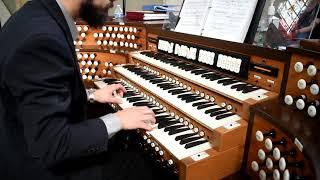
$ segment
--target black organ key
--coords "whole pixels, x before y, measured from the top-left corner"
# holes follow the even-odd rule
[[[189,95],[181,97],[182,100],[192,99],[197,98],[200,96],[195,95],[191,95],[187,96]],[[179,96],[178,97],[179,99]]]
[[[197,98],[188,99],[187,98],[186,103],[188,103],[196,101],[203,99],[205,98],[199,97],[195,97]]]
[[[198,136],[196,137],[192,137],[184,139],[183,139],[179,142],[181,145],[190,143],[194,141],[196,141],[202,138],[203,137]]]
[[[138,94],[132,91],[130,92],[127,91],[124,95],[123,97],[126,98],[128,97],[137,96]]]
[[[172,90],[173,91],[169,90],[169,93],[171,93],[172,95],[179,95],[180,94],[186,93],[190,91],[185,90],[185,89],[181,89],[181,90]],[[170,91],[171,91],[171,92]]]
[[[161,109],[153,109],[153,111],[155,114],[156,115],[164,113],[164,112],[166,112]]]
[[[209,141],[205,140],[199,140],[201,141],[197,141],[186,144],[185,147],[186,149],[194,147],[205,143]]]
[[[156,116],[156,122],[159,123],[163,123],[165,121],[171,121],[176,119],[172,118],[157,118]]]
[[[202,102],[198,102],[191,105],[194,107],[195,107],[206,104],[211,103],[210,101],[206,101]]]
[[[206,109],[205,114],[210,114],[218,111],[225,110],[225,108],[219,107],[221,108],[216,108],[207,110]]]
[[[211,107],[216,105],[218,104],[212,103],[208,103],[210,104],[206,104],[198,106],[197,109],[199,109],[199,110]]]
[[[173,131],[171,130],[178,129],[186,126],[181,124],[179,125],[175,125],[167,127],[164,129],[164,132]]]
[[[149,106],[154,105],[152,103],[148,102],[137,102],[132,104],[134,105],[132,106]],[[155,105],[154,107],[156,107]]]
[[[153,84],[157,84],[162,83],[167,81],[163,79],[154,79],[149,81]]]
[[[126,99],[130,102],[135,102],[143,100],[147,100],[145,98],[141,97],[131,97]]]
[[[234,113],[230,112],[231,113],[227,113],[222,115],[218,115],[216,118],[216,120],[220,120],[231,116],[236,115]]]
[[[220,110],[222,111],[218,111],[210,114],[211,118],[212,117],[224,114],[230,112],[226,110]]]
[[[177,129],[172,129],[174,130],[169,131],[169,135],[172,135],[180,133],[186,131],[191,130],[187,127],[183,128]]]
[[[188,94],[184,94],[178,95],[178,98],[183,99],[181,98],[190,97],[194,95],[195,94],[189,93]]]
[[[160,121],[158,125],[159,130],[160,129],[170,126],[180,123],[179,121],[173,120],[171,121]]]
[[[204,74],[210,72],[208,70],[200,69],[196,70],[194,70],[190,72],[194,74],[197,75]]]
[[[189,133],[191,134],[186,134],[177,136],[175,139],[177,141],[191,137],[195,136],[198,134],[196,133]]]

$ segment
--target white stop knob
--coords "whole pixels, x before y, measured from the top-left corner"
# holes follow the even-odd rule
[[[93,35],[95,39],[96,38],[98,37],[98,33],[94,33]]]
[[[303,67],[304,67],[303,63],[299,62],[297,62],[294,67],[295,71],[298,73],[302,72],[303,71]]]
[[[316,75],[317,74],[317,70],[316,66],[312,65],[309,65],[309,66],[307,70],[307,74],[312,77]]]
[[[279,161],[279,167],[281,171],[284,171],[286,168],[286,162],[284,158],[282,157]]]
[[[274,147],[273,154],[274,159],[278,161],[281,157],[281,153],[279,149],[279,148],[276,147],[275,149]]]
[[[262,132],[261,131],[257,131],[256,134],[256,139],[257,141],[262,142],[264,140],[264,136]]]
[[[109,31],[112,31],[113,29],[110,25],[108,28]]]
[[[318,95],[319,93],[319,86],[316,84],[312,84],[310,88],[310,91],[312,95]]]
[[[317,110],[315,106],[312,105],[308,107],[308,115],[311,117],[315,117],[317,114]]]
[[[84,79],[87,79],[87,75],[84,75],[83,74],[82,79],[86,80]]]
[[[266,163],[266,165],[267,169],[271,170],[273,167],[273,162],[271,158],[267,158]]]
[[[118,31],[118,27],[114,27],[114,31]]]
[[[87,63],[90,67],[92,65],[92,61],[88,61]]]
[[[258,158],[263,161],[265,160],[266,156],[264,150],[260,149],[258,152]]]
[[[307,84],[305,80],[304,79],[300,79],[297,84],[297,86],[300,90],[304,90],[306,88]]]
[[[104,25],[102,28],[103,31],[106,31],[107,29],[106,25],[105,27]]]
[[[294,101],[293,97],[290,95],[286,95],[284,100],[285,102],[285,104],[290,105],[292,105]]]
[[[93,59],[95,58],[95,54],[90,54],[90,58]]]
[[[77,54],[77,56],[78,60],[82,59],[82,54]]]
[[[255,161],[252,161],[251,166],[251,167],[254,172],[258,172],[259,168],[259,164]]]
[[[84,31],[88,31],[89,29],[89,27],[88,26],[84,26],[83,29]]]
[[[280,180],[280,173],[278,169],[275,169],[273,172],[273,179],[276,180]]]
[[[286,169],[283,174],[283,180],[290,180],[290,173],[288,169]]]
[[[296,106],[299,110],[303,110],[305,107],[305,101],[303,99],[299,99],[298,101],[297,99]]]
[[[271,151],[273,147],[273,143],[272,143],[271,139],[267,138],[265,141],[265,146],[267,150]]]
[[[260,180],[266,180],[266,172],[264,170],[260,170],[259,172],[259,176]]]
[[[86,65],[86,61],[82,60],[84,61],[81,61],[81,65],[85,66]]]

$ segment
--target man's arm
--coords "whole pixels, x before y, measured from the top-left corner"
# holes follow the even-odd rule
[[[70,119],[71,115],[70,108],[72,95],[70,82],[74,81],[74,73],[73,62],[66,53],[68,52],[65,45],[54,37],[46,34],[41,34],[26,40],[24,44],[19,48],[7,64],[5,81],[12,94],[17,105],[17,111],[18,119],[22,124],[29,153],[34,157],[40,158],[46,166],[51,167],[65,160],[88,156],[106,151],[108,140],[108,135],[106,127],[103,121],[99,119],[88,120],[77,123],[69,123],[72,122],[78,122]]]

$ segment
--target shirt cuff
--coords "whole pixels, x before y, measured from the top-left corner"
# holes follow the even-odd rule
[[[122,126],[121,128],[121,123],[118,117],[114,114],[108,114],[99,118],[104,122],[104,123],[107,129],[108,135],[108,137],[109,139],[113,137],[117,132],[121,130]]]

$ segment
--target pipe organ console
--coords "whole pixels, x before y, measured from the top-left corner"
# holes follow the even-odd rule
[[[79,39],[76,43],[80,71],[85,82],[93,82],[97,88],[116,83],[122,84],[128,90],[122,99],[123,103],[110,105],[117,111],[135,106],[146,106],[152,109],[156,115],[156,123],[151,131],[138,130],[130,135],[131,145],[153,161],[156,168],[173,179],[188,180],[208,180],[225,178],[239,171],[253,179],[272,179],[276,180],[305,179],[315,179],[320,176],[319,163],[320,141],[317,131],[320,107],[319,96],[319,54],[303,50],[292,49],[285,51],[280,51],[201,37],[165,31],[151,30],[141,26],[132,24],[128,26],[113,24],[94,29],[83,24],[78,24]]]
[[[279,97],[282,86],[286,63],[285,59],[270,59],[263,53],[249,54],[246,49],[242,50],[233,47],[222,49],[219,44],[210,45],[202,44],[202,41],[189,42],[189,35],[179,35],[179,40],[163,35],[149,36],[151,51],[138,51],[130,53],[128,63],[114,67],[115,79],[107,79],[95,82],[96,87],[101,88],[108,84],[122,83],[129,92],[123,97],[123,104],[117,105],[111,105],[117,110],[124,109],[134,106],[147,106],[155,112],[157,121],[153,130],[149,132],[138,130],[136,139],[141,149],[154,159],[158,166],[182,180],[211,179],[220,179],[239,171],[241,166],[244,152],[245,139],[248,125],[249,109],[252,105]],[[158,42],[155,49],[154,42]]]

